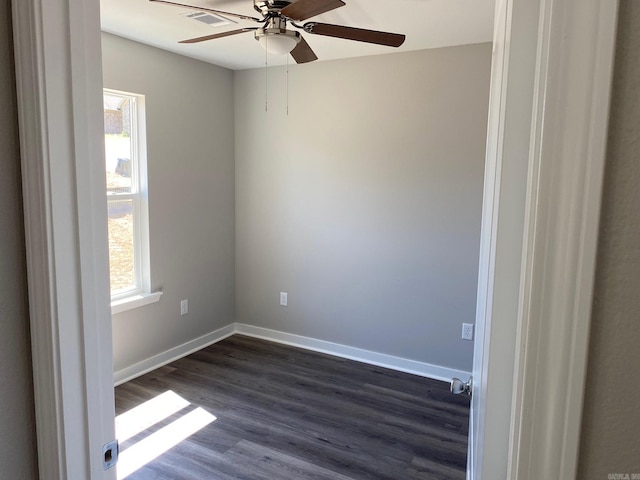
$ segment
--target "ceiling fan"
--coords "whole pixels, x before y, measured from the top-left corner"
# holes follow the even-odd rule
[[[351,27],[315,22],[308,22],[301,25],[296,23],[346,5],[342,0],[253,0],[255,10],[261,14],[261,18],[217,10],[206,7],[189,5],[166,0],[149,0],[159,3],[205,11],[224,16],[237,18],[262,24],[260,27],[250,27],[184,40],[178,43],[196,43],[253,31],[256,39],[270,54],[290,54],[297,63],[306,63],[319,59],[298,31],[286,29],[288,24],[307,33],[394,47],[398,47],[405,42],[405,35]]]

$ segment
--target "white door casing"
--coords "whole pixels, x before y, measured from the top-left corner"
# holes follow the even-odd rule
[[[472,408],[469,479],[508,479],[572,478],[576,476],[597,240],[617,18],[617,0],[551,0],[531,1],[499,0],[496,7],[496,36],[492,79],[478,300],[478,325],[474,358],[474,395]]]
[[[598,236],[617,25],[618,0],[546,0],[541,2],[527,194],[521,285],[509,449],[509,479],[576,478],[577,471]]]
[[[519,1],[498,0],[496,4],[487,144],[476,317],[476,332],[473,369],[473,392],[470,425],[468,475],[470,479],[485,478],[494,479],[506,478],[510,419],[505,413],[511,409],[512,380],[514,373],[514,357],[519,298],[525,210],[527,205],[526,188],[529,157],[529,141],[531,129],[538,32],[537,18],[540,4],[538,0]]]
[[[496,36],[495,58],[503,59],[493,67],[487,170],[494,184],[485,187],[479,297],[478,340],[479,376],[474,375],[475,414],[479,414],[473,436],[477,450],[470,469],[471,479],[507,479],[574,478],[577,458],[593,276],[615,30],[617,0],[539,0],[539,15],[528,16],[531,0],[498,0]],[[102,471],[101,446],[113,438],[113,387],[105,208],[103,193],[99,0],[12,0],[21,146],[40,479],[114,479],[115,471]],[[523,212],[510,214],[522,226],[520,235],[499,235],[514,227],[503,214],[515,208],[508,192],[526,192]],[[509,173],[511,152],[526,150],[527,175]],[[519,250],[518,279],[511,268],[506,273],[499,259],[512,257]],[[530,54],[515,58],[515,52],[530,48],[533,28],[536,45],[535,64]],[[504,362],[510,362],[514,376],[502,377]],[[505,317],[514,302],[519,306],[515,319]],[[497,286],[516,284],[515,294]],[[530,135],[521,136],[525,124],[532,124]],[[495,300],[502,294],[505,304]]]
[[[109,288],[106,205],[104,198],[102,75],[98,1],[62,0],[14,0],[12,4],[25,222],[25,228],[39,476],[40,480],[83,479],[115,480],[115,469],[103,471],[102,446],[115,438],[111,322]]]

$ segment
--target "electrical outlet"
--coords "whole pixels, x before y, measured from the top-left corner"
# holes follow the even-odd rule
[[[280,292],[280,305],[283,306],[288,306],[288,294],[285,292]]]
[[[469,323],[463,323],[462,326],[462,339],[469,340],[473,340],[473,331],[474,325]]]
[[[188,314],[188,301],[187,299],[180,301],[180,313],[181,315],[185,315]]]

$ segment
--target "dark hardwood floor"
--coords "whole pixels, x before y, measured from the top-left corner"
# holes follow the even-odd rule
[[[171,428],[192,411],[194,416],[203,410],[217,418],[212,422],[128,476],[132,480],[154,479],[279,480],[464,479],[465,475],[469,411],[469,397],[451,395],[446,383],[240,335],[234,336],[116,388],[116,414],[121,414],[168,391],[174,392],[190,404],[121,443],[121,459],[156,432],[172,438],[175,434]]]

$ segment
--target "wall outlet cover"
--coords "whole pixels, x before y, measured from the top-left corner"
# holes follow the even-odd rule
[[[473,334],[474,324],[464,323],[462,325],[462,339],[467,340],[473,340]]]
[[[288,294],[285,292],[280,292],[280,305],[283,306],[288,306]]]

